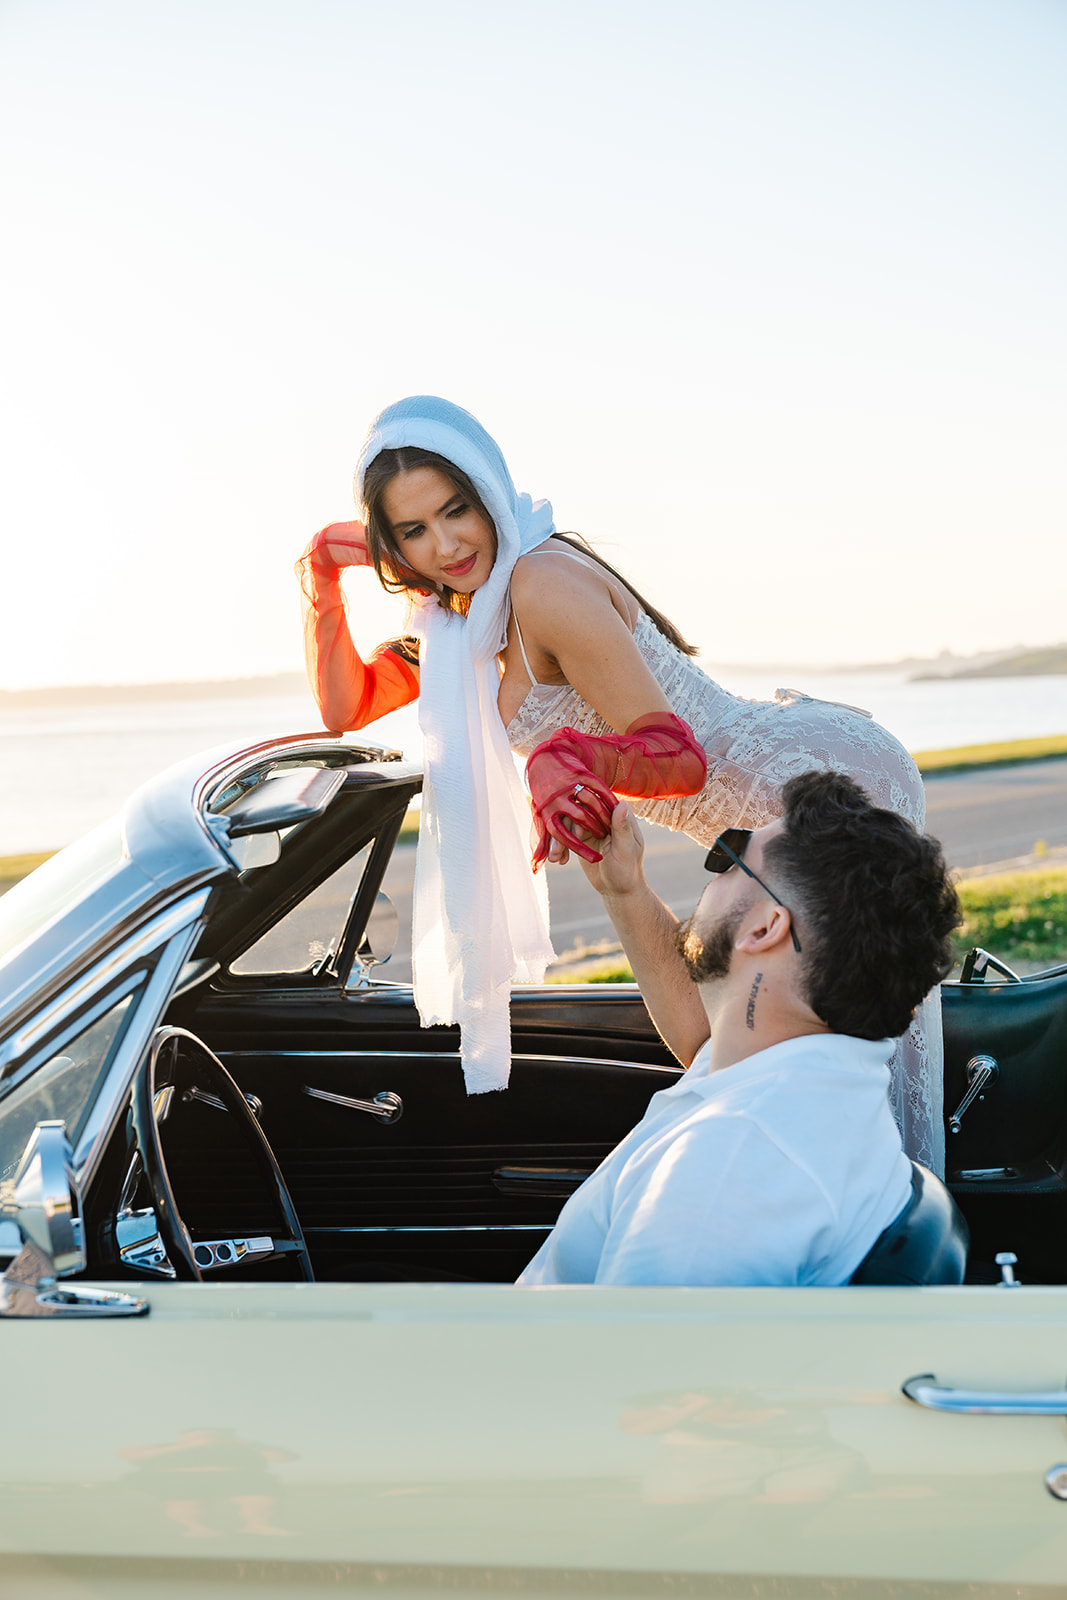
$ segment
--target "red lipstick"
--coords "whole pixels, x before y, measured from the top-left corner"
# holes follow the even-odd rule
[[[476,562],[477,558],[477,552],[464,561],[452,566],[446,566],[442,569],[451,577],[463,577],[469,574]]]

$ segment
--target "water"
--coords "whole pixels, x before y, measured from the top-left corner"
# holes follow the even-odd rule
[[[0,855],[60,848],[114,812],[134,788],[164,767],[202,749],[225,744],[235,748],[275,735],[319,730],[320,723],[309,693],[279,697],[148,701],[81,708],[29,709],[0,712]],[[864,707],[914,751],[1067,732],[1067,676],[909,683],[903,673],[813,674],[799,670],[767,676],[754,671],[719,671],[718,680],[735,693],[758,698],[771,696],[777,687],[798,687],[815,696]],[[408,707],[383,719],[363,735],[368,741],[418,753],[417,708]]]
[[[912,752],[1067,733],[1067,675],[1000,679],[912,682],[901,672],[818,674],[795,669],[795,677],[723,670],[717,680],[734,693],[759,698],[770,698],[777,687],[795,687],[819,698],[842,701],[869,711]]]

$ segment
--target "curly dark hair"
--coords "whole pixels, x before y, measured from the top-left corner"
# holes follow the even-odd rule
[[[785,829],[765,845],[764,861],[775,870],[775,886],[797,914],[803,943],[801,966],[804,997],[816,1015],[835,1032],[870,1039],[896,1037],[905,1032],[920,1001],[951,968],[950,934],[961,920],[959,903],[938,842],[895,813],[875,806],[854,779],[835,771],[811,771],[789,780],[783,788]]]

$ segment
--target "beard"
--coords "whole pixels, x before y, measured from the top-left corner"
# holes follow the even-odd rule
[[[730,971],[736,931],[745,914],[744,908],[735,908],[704,934],[699,934],[693,925],[695,913],[676,929],[674,937],[675,948],[683,960],[692,981],[697,984],[726,978]]]

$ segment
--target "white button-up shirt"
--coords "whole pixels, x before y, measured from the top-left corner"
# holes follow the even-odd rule
[[[522,1285],[570,1283],[692,1285],[839,1285],[845,1283],[881,1233],[911,1197],[911,1171],[887,1098],[892,1040],[870,1041],[842,1035],[818,1034],[785,1041],[714,1073],[709,1071],[710,1040],[678,1083],[654,1095],[642,1120],[566,1203],[550,1236],[517,1281]]]

